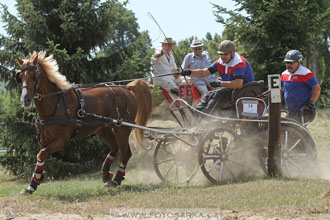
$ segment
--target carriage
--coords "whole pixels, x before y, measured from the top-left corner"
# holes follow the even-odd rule
[[[40,140],[41,148],[37,156],[37,163],[28,188],[22,191],[21,194],[32,194],[44,179],[44,167],[45,161],[49,155],[66,147],[71,139],[96,134],[109,143],[110,151],[105,160],[102,167],[102,178],[105,186],[118,186],[124,178],[126,165],[132,154],[130,148],[128,138],[134,127],[139,141],[143,136],[142,130],[157,134],[151,138],[156,142],[153,155],[155,172],[164,183],[181,184],[190,182],[200,166],[203,173],[211,182],[216,184],[240,179],[244,176],[254,175],[256,165],[260,167],[264,173],[267,169],[267,129],[268,123],[266,102],[264,101],[263,82],[254,82],[246,84],[242,89],[233,91],[231,102],[224,106],[221,112],[226,115],[216,115],[199,112],[184,99],[178,99],[171,102],[170,111],[181,127],[174,129],[166,129],[154,128],[145,126],[152,110],[152,99],[150,89],[144,80],[136,80],[125,86],[117,86],[110,83],[103,83],[87,85],[78,84],[74,85],[68,83],[63,75],[59,74],[57,63],[51,56],[46,57],[44,52],[34,53],[27,60],[17,59],[21,69],[15,76],[22,85],[21,101],[25,107],[29,107],[34,99],[37,111],[37,118],[36,125],[40,132]],[[310,163],[315,163],[317,154],[315,144],[311,135],[305,126],[295,121],[283,118],[281,122],[282,126],[281,155],[281,164],[287,176],[306,174],[314,166]],[[114,179],[110,171],[110,167],[115,157],[120,151],[120,164]]]
[[[156,138],[157,142],[153,153],[154,168],[158,176],[163,182],[177,185],[190,182],[200,167],[203,174],[211,183],[218,184],[238,180],[259,175],[267,174],[268,153],[267,149],[268,113],[267,101],[269,91],[263,91],[264,81],[246,83],[241,89],[233,90],[230,102],[225,104],[217,114],[208,114],[200,112],[190,105],[195,96],[187,97],[185,92],[183,97],[176,100],[172,103],[169,109],[174,117],[182,128],[189,128],[194,131],[199,141],[192,139],[183,141],[171,134],[166,134]],[[315,112],[308,112],[309,118],[304,119],[307,109],[301,109],[302,123],[287,118],[283,115],[281,119],[281,165],[282,175],[287,177],[315,175],[317,154],[316,145],[310,133],[306,127],[314,118]]]

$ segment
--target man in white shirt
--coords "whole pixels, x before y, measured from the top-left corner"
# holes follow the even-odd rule
[[[168,92],[172,99],[176,99],[178,95],[178,86],[182,81],[179,75],[176,74],[178,71],[176,63],[173,55],[172,48],[176,43],[174,42],[172,38],[165,38],[161,43],[162,47],[155,50],[152,60],[153,72],[153,83],[159,86],[164,89]]]

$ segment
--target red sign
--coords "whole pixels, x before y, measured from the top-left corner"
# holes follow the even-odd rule
[[[179,85],[179,96],[181,99],[185,99],[192,98],[192,87],[191,85],[183,84],[181,85]]]

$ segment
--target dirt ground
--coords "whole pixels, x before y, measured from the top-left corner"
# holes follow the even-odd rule
[[[190,218],[191,216],[176,218],[171,215],[147,216],[144,218],[138,217],[116,217],[112,215],[87,216],[83,216],[75,214],[64,214],[60,213],[46,214],[21,214],[13,219],[18,220],[77,220],[104,220],[109,219],[113,220],[122,219],[120,220],[127,219],[142,219],[157,220],[162,219],[171,220],[175,219],[180,220],[184,220],[188,219],[192,220],[208,219],[234,220],[290,220],[321,220],[330,219],[330,215],[319,215],[312,216],[287,217],[287,218],[268,217],[255,213],[245,212],[231,211],[222,211],[210,218],[206,216],[197,216]]]
[[[304,215],[297,213],[297,216],[283,217],[270,217],[266,216],[261,213],[246,212],[242,212],[231,210],[222,210],[216,215],[211,217],[203,216],[182,216],[178,218],[172,215],[161,215],[163,216],[150,215],[145,217],[137,216],[133,217],[119,216],[109,212],[109,215],[95,215],[97,216],[74,214],[53,213],[37,214],[21,213],[9,215],[4,213],[0,215],[0,219],[31,220],[40,220],[38,219],[47,220],[100,220],[109,219],[113,220],[118,219],[147,219],[152,220],[167,219],[172,220],[174,219],[179,220],[188,219],[192,220],[197,219],[210,219],[233,220],[290,220],[319,220],[330,219],[330,214],[316,214]],[[169,107],[165,101],[164,103],[156,107],[153,114],[150,122],[147,126],[157,126],[157,121],[167,119],[171,120],[165,125],[170,126],[175,123],[172,119],[172,117],[167,109]],[[121,213],[127,213],[131,211],[131,209],[122,209]]]

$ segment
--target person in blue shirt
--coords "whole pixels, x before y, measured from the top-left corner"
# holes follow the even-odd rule
[[[211,64],[211,66],[203,69],[187,70],[182,71],[181,75],[202,78],[214,73],[219,72],[221,79],[221,81],[213,83],[209,83],[214,87],[221,87],[214,91],[207,92],[207,95],[202,98],[200,102],[196,107],[197,109],[206,113],[212,113],[213,110],[218,108],[227,103],[231,101],[231,93],[233,89],[240,89],[244,84],[255,80],[254,74],[252,69],[248,61],[242,56],[235,52],[235,46],[233,42],[229,40],[225,40],[220,43],[218,53],[221,56],[218,60]]]
[[[187,54],[185,57],[181,66],[183,70],[201,69],[209,67],[211,64],[211,60],[210,56],[208,52],[203,50],[203,45],[202,41],[198,39],[194,39],[191,44],[191,48],[193,52]],[[211,90],[212,88],[210,85],[211,82],[219,82],[219,80],[215,74],[211,74],[203,78],[191,77],[192,81],[192,83],[197,89],[200,93],[201,96],[204,96],[208,91],[208,86]]]
[[[284,97],[286,104],[288,112],[288,117],[295,119],[300,122],[302,122],[302,118],[301,113],[302,108],[306,108],[308,110],[315,110],[315,103],[318,99],[320,95],[321,88],[313,72],[301,64],[303,58],[302,53],[298,50],[289,50],[285,56],[284,62],[286,63],[286,69],[281,75],[281,82],[284,93]]]

